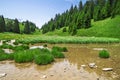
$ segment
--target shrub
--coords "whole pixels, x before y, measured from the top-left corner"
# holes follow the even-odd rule
[[[108,51],[104,50],[103,50],[99,52],[99,57],[104,58],[109,58],[110,56]]]
[[[67,32],[67,30],[65,26],[62,31],[65,32]]]
[[[54,57],[50,54],[38,54],[40,55],[35,55],[35,57],[34,62],[39,65],[45,65],[50,63],[54,61]]]
[[[64,58],[65,57],[63,53],[56,50],[52,50],[51,52],[54,57],[57,58]]]

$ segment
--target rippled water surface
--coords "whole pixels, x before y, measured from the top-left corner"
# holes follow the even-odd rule
[[[120,62],[119,64],[120,58],[120,44],[48,44],[49,49],[50,48],[53,46],[57,46],[66,47],[68,48],[68,52],[63,54],[65,54],[66,58],[62,59],[56,59],[52,64],[41,66],[40,64],[40,66],[33,63],[26,63],[20,64],[16,63],[13,61],[4,61],[0,62],[0,73],[6,73],[8,74],[4,77],[1,77],[0,80],[120,80]],[[99,50],[102,50],[100,49],[105,49],[109,51],[111,56],[109,59],[102,59],[98,57]],[[88,64],[90,63],[96,63],[97,68],[92,68],[94,69],[89,68]],[[102,68],[110,68],[108,67],[113,68],[113,71],[107,71],[109,72],[102,71]],[[86,65],[85,67],[81,67],[81,65]],[[34,44],[37,45],[44,45],[42,44]]]

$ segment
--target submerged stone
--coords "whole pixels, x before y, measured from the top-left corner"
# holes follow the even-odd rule
[[[112,71],[114,69],[112,68],[104,68],[101,70],[106,71]]]
[[[5,73],[0,73],[0,77],[4,77],[8,74]]]
[[[96,64],[94,63],[89,63],[89,67],[91,68],[95,68],[96,66]]]

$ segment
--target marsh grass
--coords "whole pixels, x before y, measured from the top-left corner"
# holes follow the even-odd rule
[[[22,52],[24,51],[20,51],[16,53],[15,52],[14,58],[15,62],[19,63],[32,62],[34,57],[33,58],[33,54],[32,53],[28,53],[31,51],[26,51]]]
[[[38,54],[40,55],[35,55],[35,57],[34,62],[39,65],[45,65],[50,63],[54,61],[54,59],[53,55],[49,54]]]
[[[21,34],[23,35],[10,33],[9,34],[5,33],[7,34],[3,33],[0,33],[0,37],[2,40],[6,40],[15,39],[16,41],[16,42],[24,44],[28,44],[32,43],[30,44],[39,43],[49,43],[53,44],[58,43],[74,43],[79,44],[77,43],[81,44],[94,43],[116,43],[120,42],[120,38],[119,37],[117,38],[111,38],[106,36],[105,38],[104,36],[102,37],[97,36],[99,37],[92,36],[94,37],[87,36],[87,38],[84,34],[84,37],[76,36],[62,36],[48,35],[27,35]],[[118,33],[117,35],[119,35]]]
[[[17,45],[20,43],[17,41],[16,41],[12,44]]]
[[[29,62],[33,62],[33,61],[37,64],[39,65],[43,65],[48,64],[54,61],[54,58],[52,54],[51,54],[49,50],[45,49],[34,49],[32,50],[25,50],[24,52],[22,51],[15,53],[14,58],[15,62],[22,63]]]
[[[55,46],[53,47],[51,51],[50,51],[47,49],[32,49],[30,50],[28,45],[24,44],[23,44],[19,46],[12,46],[5,43],[1,46],[0,47],[0,61],[7,60],[15,60],[15,62],[19,63],[34,62],[39,65],[45,65],[50,63],[54,61],[54,58],[63,58],[65,57],[63,53],[61,52],[67,51],[67,48],[63,47],[63,48]],[[14,53],[10,54],[4,53],[5,52],[1,49],[10,49],[14,50]],[[46,43],[45,46],[47,46]]]
[[[47,44],[44,44],[43,47],[47,47]]]
[[[1,47],[0,49],[0,53],[4,53],[4,51]]]
[[[20,46],[16,46],[12,49],[16,51],[25,50],[29,49],[29,46],[24,44]]]
[[[107,50],[103,50],[99,52],[99,57],[102,58],[109,58],[110,56],[109,52]]]
[[[13,60],[14,58],[14,54],[10,54],[0,53],[0,61],[7,60]]]
[[[56,58],[64,58],[65,57],[63,53],[57,50],[53,49],[51,52],[52,55]]]
[[[53,46],[52,50],[58,51],[61,52],[67,52],[68,51],[66,47],[63,47]]]
[[[22,38],[18,40],[18,42],[23,43],[33,43],[31,44],[36,43],[49,43],[53,44],[58,43],[74,43],[79,44],[77,43],[81,44],[96,43],[116,43],[120,42],[120,39],[114,38],[100,37],[84,37],[70,36],[41,36],[35,37],[37,36],[31,36],[33,37]]]
[[[0,46],[0,48],[5,49],[13,49],[13,46],[11,45],[9,45],[5,43],[4,44]]]

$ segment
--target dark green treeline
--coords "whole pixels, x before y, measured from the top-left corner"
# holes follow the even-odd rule
[[[86,29],[91,27],[91,19],[93,19],[95,21],[103,20],[109,17],[113,18],[116,16],[114,15],[119,15],[120,13],[120,0],[87,0],[85,4],[82,3],[82,1],[80,1],[78,7],[77,5],[73,6],[73,4],[70,9],[65,11],[64,13],[60,14],[56,14],[55,18],[53,20],[53,18],[47,23],[42,26],[42,32],[43,34],[48,32],[50,31],[54,31],[55,29],[59,29],[63,27],[64,27],[63,30],[63,32],[67,32],[68,31],[71,35],[75,35],[77,33],[77,29],[85,28]],[[67,28],[68,26],[68,30]]]
[[[2,16],[0,16],[0,33],[5,32],[11,32],[21,34],[19,33],[23,34],[21,33],[29,34],[36,31],[34,30],[37,28],[35,24],[29,21],[24,22],[26,21],[23,22],[19,22],[18,19],[11,19],[5,18]],[[21,26],[20,27],[20,25],[21,25]],[[23,28],[23,29],[22,30],[22,28]]]

